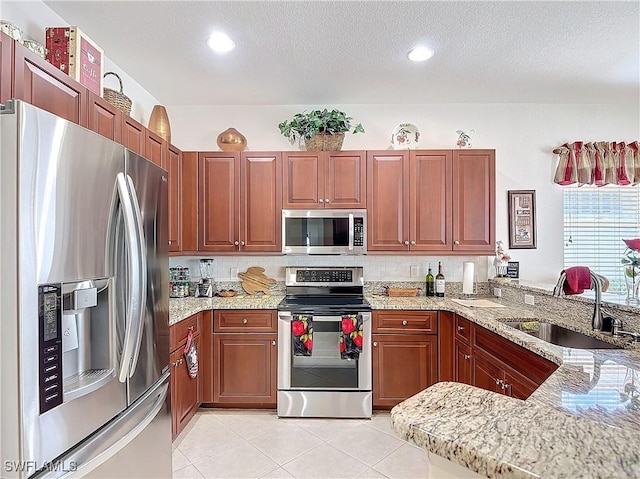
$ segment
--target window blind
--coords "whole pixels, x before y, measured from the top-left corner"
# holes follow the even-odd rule
[[[621,239],[640,238],[640,187],[623,187],[612,185],[598,187],[585,185],[580,187],[574,186],[563,187],[564,237],[564,266],[587,266],[596,273],[607,277],[610,282],[609,293],[626,293],[623,267],[620,262],[626,246]]]

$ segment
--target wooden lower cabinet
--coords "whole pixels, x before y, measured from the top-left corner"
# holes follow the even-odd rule
[[[484,356],[481,352],[475,351],[472,360],[472,384],[477,387],[499,393],[504,393],[504,391],[499,384],[503,376],[503,371],[495,362],[492,358]]]
[[[456,340],[455,345],[455,356],[454,360],[455,368],[455,381],[466,384],[472,384],[472,350],[469,345],[459,340]]]

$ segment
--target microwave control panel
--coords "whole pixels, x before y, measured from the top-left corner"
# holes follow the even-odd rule
[[[39,285],[38,290],[39,328],[39,393],[40,415],[63,403],[62,350],[62,335],[61,326],[62,304],[61,285],[56,284],[52,285]]]
[[[354,218],[354,246],[359,247],[364,246],[364,219],[360,217],[361,218]]]

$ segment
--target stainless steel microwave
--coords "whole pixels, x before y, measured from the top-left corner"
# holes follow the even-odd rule
[[[282,254],[366,254],[367,240],[367,212],[363,209],[352,210],[346,209],[321,209],[317,210],[282,210]]]

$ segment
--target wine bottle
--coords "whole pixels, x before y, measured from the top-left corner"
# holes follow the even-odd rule
[[[425,290],[426,296],[434,296],[435,294],[435,282],[431,267],[429,262],[428,268],[428,272],[426,276],[426,286]]]
[[[440,261],[438,263],[438,272],[435,278],[435,295],[438,297],[445,297],[445,277],[442,271],[442,265]]]

